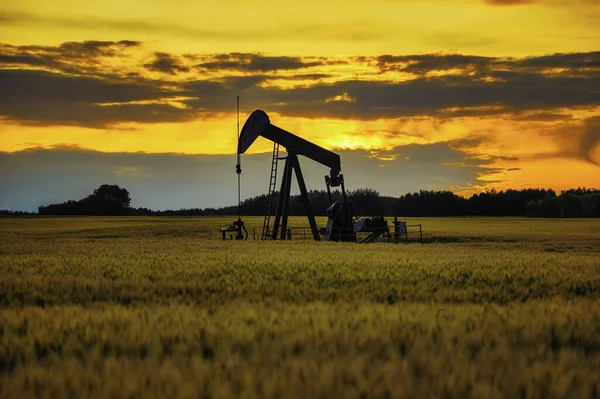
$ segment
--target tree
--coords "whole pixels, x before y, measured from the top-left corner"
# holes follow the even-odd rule
[[[538,201],[533,200],[529,200],[527,203],[526,208],[526,216],[530,217],[534,217],[539,215],[538,214],[542,201],[543,200],[536,200]]]
[[[538,216],[545,217],[561,217],[561,204],[559,198],[555,196],[551,195],[546,195],[544,199],[541,202],[538,211]]]
[[[560,198],[562,203],[562,216],[568,218],[578,218],[583,216],[582,202],[581,197],[571,192],[561,194]]]
[[[119,204],[124,208],[129,208],[131,200],[129,192],[124,188],[122,188],[117,185],[112,185],[104,184],[94,190],[94,193],[87,197],[90,199],[108,201],[115,202]]]
[[[78,201],[71,200],[63,203],[44,206],[40,206],[38,210],[40,214],[55,215],[123,215],[130,214],[130,196],[127,190],[116,185],[110,185],[104,184],[97,188],[94,192],[83,199]]]
[[[364,188],[348,192],[348,198],[352,201],[354,209],[360,213],[365,216],[370,216],[378,214],[381,215],[381,212],[384,210],[382,202],[380,199],[380,195],[378,191],[371,189]]]

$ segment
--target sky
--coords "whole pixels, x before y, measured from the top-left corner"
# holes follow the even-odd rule
[[[240,124],[256,109],[263,109],[275,125],[340,154],[347,189],[372,188],[387,196],[422,190],[449,190],[465,196],[491,189],[551,188],[558,191],[579,186],[600,188],[600,0],[253,0],[194,1],[190,0],[108,0],[100,2],[28,0],[1,0],[0,15],[0,209],[35,211],[41,205],[83,198],[101,184],[117,184],[131,191],[132,206],[169,209],[231,205],[236,202],[236,96],[240,96]],[[242,158],[242,199],[267,192],[272,142],[259,138]],[[328,168],[301,157],[309,189],[323,189]]]

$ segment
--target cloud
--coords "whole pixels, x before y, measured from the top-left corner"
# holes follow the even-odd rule
[[[91,103],[124,102],[145,99],[155,99],[163,96],[165,92],[160,87],[142,83],[136,83],[114,82],[93,78],[66,75],[41,71],[23,70],[2,70],[2,92],[11,95],[2,97],[2,103],[8,103],[33,100],[38,99],[45,102],[57,101],[58,102]]]
[[[464,69],[470,67],[480,67],[487,66],[493,59],[489,57],[455,54],[425,54],[423,55],[402,55],[398,56],[390,55],[382,55],[375,58],[378,66],[382,71],[396,70],[419,74],[424,74],[431,71],[453,69],[457,68]]]
[[[170,54],[162,52],[157,52],[154,54],[155,58],[151,63],[143,64],[148,70],[160,72],[172,75],[178,74],[176,73],[180,72],[189,72],[190,69],[187,66],[183,65],[179,59]]]
[[[595,69],[597,74],[600,70],[600,51],[594,51],[596,52],[578,53],[558,53],[549,55],[534,57],[529,57],[518,59],[508,59],[505,64],[501,61],[497,64],[507,66],[517,69],[522,68],[527,68],[535,70],[539,70],[541,68],[554,68],[569,69],[586,68]]]
[[[129,48],[141,46],[139,42],[125,40],[116,42],[68,42],[56,47],[0,45],[0,63],[10,63],[8,68],[1,70],[0,89],[4,95],[0,99],[0,115],[14,122],[42,125],[74,125],[90,127],[104,127],[123,122],[166,122],[187,121],[231,111],[231,99],[238,95],[251,100],[255,107],[287,116],[367,120],[430,116],[443,120],[460,117],[510,116],[517,120],[565,120],[565,114],[557,109],[597,106],[600,102],[600,93],[593,88],[600,87],[600,52],[561,54],[524,58],[497,58],[455,54],[395,55],[333,59],[310,57],[268,56],[261,54],[238,53],[178,56],[166,53],[153,53],[151,62],[111,70],[95,64],[97,57],[121,57]],[[372,72],[357,78],[347,76],[348,61],[372,66]],[[144,69],[162,72],[169,81],[144,77]],[[188,67],[190,63],[205,66],[202,75]],[[405,80],[398,79],[397,72],[412,74]],[[38,69],[39,65],[54,68],[54,73]],[[179,72],[186,72],[185,78],[178,78]],[[19,70],[10,65],[22,65]],[[343,98],[349,101],[330,101]],[[175,104],[172,97],[179,97]]]
[[[247,72],[267,72],[283,70],[294,70],[318,66],[327,64],[323,60],[317,61],[316,60],[306,61],[300,57],[280,56],[266,56],[261,54],[245,53],[232,53],[228,54],[217,54],[206,58],[196,66],[203,70],[216,70],[220,71],[227,70],[233,70]]]
[[[533,159],[569,158],[578,159],[600,167],[600,159],[594,157],[594,153],[600,146],[600,116],[593,116],[580,121],[575,121],[571,123],[562,124],[555,128],[547,130],[544,134],[550,137],[555,141],[559,148],[559,150],[536,153],[529,157]]]
[[[600,51],[581,53],[559,53],[541,56],[517,58],[485,57],[472,55],[452,54],[442,54],[404,55],[397,56],[391,55],[383,55],[371,58],[359,56],[358,61],[367,62],[375,62],[382,72],[391,71],[400,71],[423,75],[433,71],[456,70],[461,70],[463,74],[476,73],[477,77],[493,76],[502,77],[509,77],[527,70],[533,73],[540,73],[549,68],[560,68],[563,73],[584,68],[588,74],[600,74]]]
[[[30,54],[0,54],[0,65],[17,65],[40,66],[46,66],[55,67],[57,64],[57,62],[53,60],[48,60],[36,55]]]
[[[125,50],[141,46],[141,42],[128,40],[120,41],[98,41],[66,42],[56,46],[37,46],[33,45],[21,46],[15,46],[3,43],[0,43],[0,67],[9,66],[18,66],[45,67],[65,72],[82,71],[91,72],[89,68],[97,66],[98,59],[102,57],[116,57],[123,54]]]
[[[585,160],[598,166],[600,166],[600,160],[592,159],[592,153],[600,144],[600,117],[594,117],[588,118],[585,122],[585,128],[584,132],[580,141],[579,150],[580,150],[579,154],[581,158]]]
[[[157,209],[223,206],[236,203],[237,178],[234,172],[235,156],[128,153],[105,153],[68,146],[59,146],[51,149],[36,148],[13,153],[0,153],[0,209],[34,210],[41,205],[84,197],[102,183],[118,184],[130,190],[133,206]],[[488,167],[490,162],[454,149],[448,142],[428,145],[411,145],[393,148],[385,155],[396,154],[396,159],[383,161],[366,150],[339,150],[347,188],[352,189],[368,187],[376,189],[385,195],[399,195],[424,189],[445,189],[480,184],[479,178],[499,171]],[[267,192],[271,160],[271,153],[242,156],[242,196],[246,198]],[[325,189],[324,177],[330,170],[305,158],[299,157],[308,189]],[[293,191],[298,193],[297,186],[293,182]]]
[[[0,90],[4,95],[0,96],[0,115],[5,115],[9,120],[36,125],[74,125],[92,127],[104,127],[115,123],[131,121],[150,123],[154,122],[183,121],[192,117],[192,110],[178,108],[161,102],[164,98],[175,96],[180,93],[161,88],[157,85],[142,83],[113,82],[97,78],[66,75],[34,70],[1,70]]]
[[[538,112],[537,111],[515,115],[514,120],[519,121],[545,122],[558,121],[563,121],[574,120],[573,116],[568,114],[556,112],[546,112],[542,111]]]
[[[65,57],[76,58],[80,58],[84,56],[115,56],[118,52],[124,48],[141,46],[141,41],[122,40],[120,41],[94,41],[72,42],[67,42],[63,43],[56,48],[56,52]],[[52,47],[48,47],[30,46],[31,49],[38,49],[45,50],[52,49]],[[23,47],[27,49],[28,45]]]
[[[395,118],[424,115],[446,117],[496,115],[518,111],[565,107],[590,106],[600,104],[600,94],[590,88],[600,86],[600,76],[582,78],[574,77],[551,77],[526,73],[501,81],[488,82],[467,76],[447,76],[435,78],[420,78],[403,82],[362,81],[354,80],[318,84],[290,89],[251,86],[240,93],[266,109],[288,116],[319,117],[361,119]],[[192,106],[220,108],[226,104],[225,100],[233,95],[225,85],[221,86],[211,98],[203,97],[201,92],[196,89],[199,83],[188,83],[185,87],[198,99],[187,102]],[[344,95],[354,100],[327,102],[327,99]]]

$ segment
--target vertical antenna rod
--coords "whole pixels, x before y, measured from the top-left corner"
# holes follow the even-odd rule
[[[238,179],[238,219],[242,218],[241,217],[241,199],[240,190],[241,168],[241,155],[238,151],[237,156],[237,158],[236,171]],[[239,126],[239,94],[237,97],[237,134],[238,144],[239,142],[240,133]]]

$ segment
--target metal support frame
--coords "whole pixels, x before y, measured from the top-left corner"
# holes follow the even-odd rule
[[[301,195],[301,200],[305,208],[305,211],[310,225],[314,240],[316,241],[320,241],[320,235],[312,209],[310,199],[303,176],[297,156],[293,154],[293,167],[295,171],[296,177],[300,191]]]
[[[295,173],[299,188],[301,193],[300,197],[305,209],[309,222],[313,236],[316,241],[320,241],[320,237],[318,229],[303,176],[298,159],[297,154],[288,152],[285,162],[284,170],[281,183],[280,193],[278,200],[275,218],[273,228],[270,236],[274,240],[280,239],[284,241],[287,237],[291,190],[292,173]]]
[[[283,204],[282,207],[282,216],[280,237],[281,241],[286,239],[289,211],[289,207],[291,187],[292,172],[293,162],[288,155],[286,161],[284,178],[281,184],[286,186],[282,188],[283,198],[281,198]]]
[[[277,240],[280,225],[284,209],[285,198],[287,198],[288,188],[289,185],[286,184],[289,176],[291,176],[289,169],[290,166],[289,159],[286,156],[285,161],[284,170],[282,178],[280,191],[279,193],[277,205],[275,218],[271,235],[272,240]],[[287,223],[287,217],[286,219],[286,225]]]

